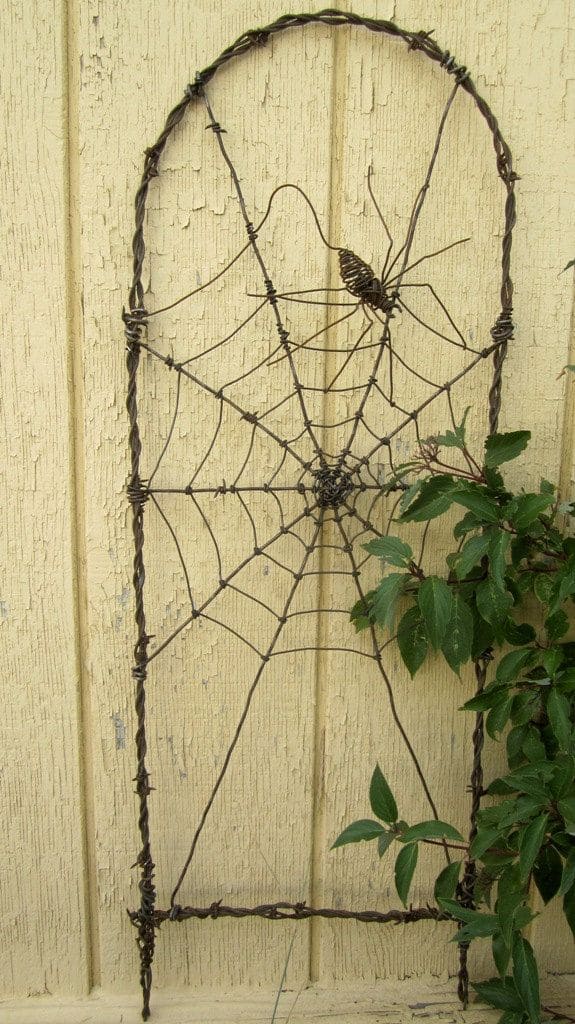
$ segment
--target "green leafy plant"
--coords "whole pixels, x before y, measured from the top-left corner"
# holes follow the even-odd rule
[[[375,767],[368,795],[375,820],[359,820],[346,827],[333,846],[376,840],[380,857],[395,849],[395,884],[400,899],[406,907],[421,844],[443,844],[452,858],[437,878],[434,895],[439,908],[459,923],[454,942],[490,939],[497,976],[474,986],[480,998],[503,1012],[499,1024],[538,1024],[542,1021],[536,956],[523,932],[535,915],[531,905],[535,887],[544,903],[560,898],[567,921],[575,937],[575,644],[569,637],[575,593],[575,540],[568,531],[575,515],[575,505],[559,502],[554,485],[543,479],[538,490],[514,492],[507,488],[500,467],[522,454],[531,436],[524,430],[488,436],[481,465],[466,447],[465,418],[450,431],[422,443],[414,461],[397,469],[388,489],[403,488],[397,523],[427,523],[456,509],[462,513],[453,530],[456,547],[447,557],[446,574],[428,574],[408,543],[401,536],[380,536],[363,547],[382,562],[381,582],[355,605],[350,615],[358,631],[377,625],[394,637],[412,678],[430,657],[442,656],[456,674],[467,663],[477,661],[487,668],[478,691],[462,708],[485,717],[485,728],[491,739],[504,743],[508,770],[492,780],[480,796],[490,798],[477,813],[473,838],[468,843],[450,823],[434,820],[410,825],[399,817],[397,803],[379,766]]]

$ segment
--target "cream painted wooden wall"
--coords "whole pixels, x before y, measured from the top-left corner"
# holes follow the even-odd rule
[[[137,903],[137,879],[130,867],[137,851],[131,652],[134,639],[129,518],[124,488],[128,469],[124,342],[119,316],[129,286],[133,199],[144,155],[189,79],[243,31],[285,13],[279,0],[256,2],[46,0],[29,7],[7,0],[2,15],[3,187],[2,474],[6,555],[0,595],[2,734],[2,993],[15,999],[43,995],[80,998],[97,987],[118,997],[137,990],[137,952],[125,909]],[[465,64],[499,119],[518,171],[518,221],[513,250],[516,334],[506,367],[503,427],[531,427],[535,440],[521,468],[532,482],[543,472],[573,496],[573,389],[559,370],[574,359],[572,331],[572,273],[558,274],[575,252],[575,17],[570,0],[395,0],[364,0],[357,10],[414,29],[434,29],[437,40]],[[367,781],[377,758],[398,785],[404,776],[400,749],[385,702],[356,659],[328,655],[293,658],[266,680],[235,758],[235,776],[224,788],[185,898],[194,903],[221,897],[240,903],[287,897],[331,905],[394,904],[392,881],[366,848],[328,853],[341,826],[364,812]],[[377,261],[381,229],[365,210],[365,170],[372,159],[398,236],[420,179],[447,79],[393,41],[356,30],[310,28],[284,35],[214,81],[219,117],[255,144],[244,168],[246,191],[260,213],[274,184],[287,179],[307,184],[335,236]],[[201,679],[190,642],[151,675],[150,690],[152,783],[165,787],[152,801],[159,891],[164,904],[190,835],[178,822],[194,821],[223,752],[245,689],[225,673],[214,633],[204,639],[215,660]],[[178,131],[162,160],[163,175],[150,194],[148,232],[151,258],[144,271],[150,305],[183,292],[182,283],[241,243],[227,178],[215,168],[202,118],[190,117]],[[469,328],[486,337],[496,288],[503,197],[488,134],[471,104],[464,102],[453,123],[448,165],[427,226],[427,240],[474,235],[464,261],[446,264],[444,291]],[[445,978],[457,968],[445,931],[425,925],[403,930],[317,923],[297,926],[286,984],[296,990],[310,980],[327,987],[379,980]],[[158,986],[224,989],[276,985],[292,942],[293,926],[224,922],[163,928],[154,972]],[[429,774],[444,817],[465,823],[466,801],[460,785],[469,726],[455,713],[462,694],[455,691],[432,744],[426,740],[428,719],[453,683],[440,668],[426,683],[410,684],[394,663],[400,711]],[[177,568],[159,530],[150,526],[151,605],[181,612]],[[546,969],[573,972],[573,945],[557,914],[544,912],[531,930]],[[152,453],[167,430],[171,389],[146,365],[145,438]],[[304,281],[325,258],[309,220],[278,240],[286,267],[292,267],[297,238]],[[177,451],[205,443],[204,411],[185,407]],[[164,342],[175,349],[189,322],[183,316],[168,323]],[[207,331],[218,331],[218,302],[198,313]],[[434,864],[420,873],[414,901],[426,900]],[[486,374],[462,392],[462,407],[485,392]],[[405,815],[425,810],[414,787]],[[478,404],[473,427],[479,437],[485,424]],[[241,629],[257,628],[248,614]]]

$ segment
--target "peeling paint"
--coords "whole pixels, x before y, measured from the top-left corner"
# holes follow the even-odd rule
[[[110,716],[114,726],[115,746],[116,750],[121,750],[126,748],[126,734],[125,725],[119,713],[114,713]]]

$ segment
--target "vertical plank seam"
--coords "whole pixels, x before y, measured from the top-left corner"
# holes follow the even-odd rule
[[[78,28],[76,22],[76,8],[67,0],[62,0],[63,105],[64,137],[64,184],[67,210],[65,270],[66,275],[68,416],[69,420],[69,476],[71,519],[71,551],[75,665],[77,684],[76,716],[79,743],[78,762],[80,817],[78,824],[81,834],[83,873],[83,903],[84,923],[82,929],[86,950],[86,986],[88,992],[100,982],[99,944],[97,903],[94,813],[92,786],[92,742],[89,683],[85,663],[88,636],[87,611],[85,520],[85,464],[83,438],[84,401],[82,364],[83,322],[81,279],[81,236],[79,202],[79,85],[77,74],[79,63]]]
[[[570,499],[570,490],[575,474],[575,464],[573,460],[573,446],[575,438],[575,374],[572,375],[572,371],[566,371],[565,396],[563,406],[563,411],[561,431],[561,460],[559,476],[559,494],[565,500]],[[575,278],[574,280],[571,293],[571,313],[567,355],[567,364],[575,365]]]
[[[315,670],[315,702],[313,735],[314,739],[312,811],[311,820],[312,853],[311,858],[310,893],[312,905],[317,906],[323,901],[325,873],[326,837],[324,777],[325,739],[327,703],[325,654],[322,648],[329,627],[320,613],[317,624]],[[332,63],[330,101],[330,137],[327,232],[328,240],[333,244],[337,233],[333,230],[340,223],[340,209],[341,147],[341,116],[338,112],[339,68],[341,63],[347,69],[347,38],[336,28],[332,36]],[[309,972],[310,982],[319,982],[321,978],[321,939],[324,926],[319,918],[312,918],[310,925]],[[330,554],[322,547],[319,554],[318,607],[330,606],[324,600],[328,586],[324,568]],[[333,284],[337,264],[331,251],[327,250],[327,288]],[[324,387],[328,382],[335,356],[326,353],[324,359]],[[323,403],[322,422],[326,422],[326,414],[330,399],[326,393]],[[329,320],[330,308],[326,306],[325,321]],[[341,283],[338,274],[337,284]]]

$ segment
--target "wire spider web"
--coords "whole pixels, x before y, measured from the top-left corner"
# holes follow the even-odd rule
[[[201,104],[222,164],[228,170],[247,242],[232,258],[206,281],[152,310],[144,309],[142,285],[137,275],[126,320],[129,347],[132,466],[130,497],[134,508],[136,611],[139,632],[136,653],[140,821],[144,844],[140,855],[142,907],[131,915],[139,930],[145,1008],[149,997],[154,929],[163,921],[234,913],[234,908],[195,908],[181,904],[184,883],[268,665],[286,656],[337,650],[366,659],[383,684],[393,718],[433,817],[439,817],[436,803],[396,707],[384,653],[387,642],[371,628],[366,637],[354,637],[348,609],[370,589],[370,569],[360,543],[385,531],[399,499],[386,484],[394,475],[398,450],[412,450],[425,439],[428,413],[441,403],[443,419],[456,423],[457,405],[453,392],[459,382],[494,355],[498,369],[511,330],[510,303],[504,304],[487,347],[472,346],[439,295],[432,266],[441,253],[450,253],[467,240],[446,241],[431,252],[415,254],[418,222],[427,198],[451,105],[468,76],[454,65],[455,82],[444,108],[422,186],[415,197],[404,239],[395,243],[376,197],[370,168],[367,172],[367,188],[388,250],[381,275],[349,248],[327,237],[310,196],[294,183],[282,182],[272,190],[264,217],[258,220],[248,206],[233,152],[233,130],[220,123],[203,74],[186,95]],[[148,825],[144,680],[151,665],[202,627],[212,643],[242,650],[241,664],[248,678],[240,715],[225,748],[166,910],[156,910]],[[335,251],[329,271],[303,283],[274,261],[273,222],[277,204],[289,198],[292,224],[312,217],[320,260]],[[169,549],[179,568],[175,609],[147,627],[143,609],[143,504],[156,519],[162,554]],[[142,448],[135,404],[135,376],[140,349],[148,353],[147,373],[170,376],[170,407],[163,441],[149,467],[140,458]],[[237,908],[237,916],[306,917],[314,913],[367,920],[412,920],[443,915],[429,907],[387,914],[319,910],[299,904],[282,903],[253,909]],[[214,294],[215,303],[222,288],[234,296],[234,321],[224,335],[199,337],[194,302]],[[206,441],[199,455],[175,458],[179,423],[186,407],[202,420]],[[191,343],[184,341],[180,324],[167,354],[160,335],[172,310],[188,306]],[[429,341],[427,361],[412,358],[414,330]],[[338,603],[323,605],[324,579],[337,580]],[[338,643],[316,624],[325,617],[337,622]],[[492,430],[497,417],[498,380],[492,390]],[[155,447],[143,430],[144,453]],[[188,521],[185,537],[173,522]],[[222,365],[235,371],[222,380]],[[426,266],[425,280],[413,275]],[[238,351],[237,365],[228,352]],[[311,633],[302,623],[312,620]]]

